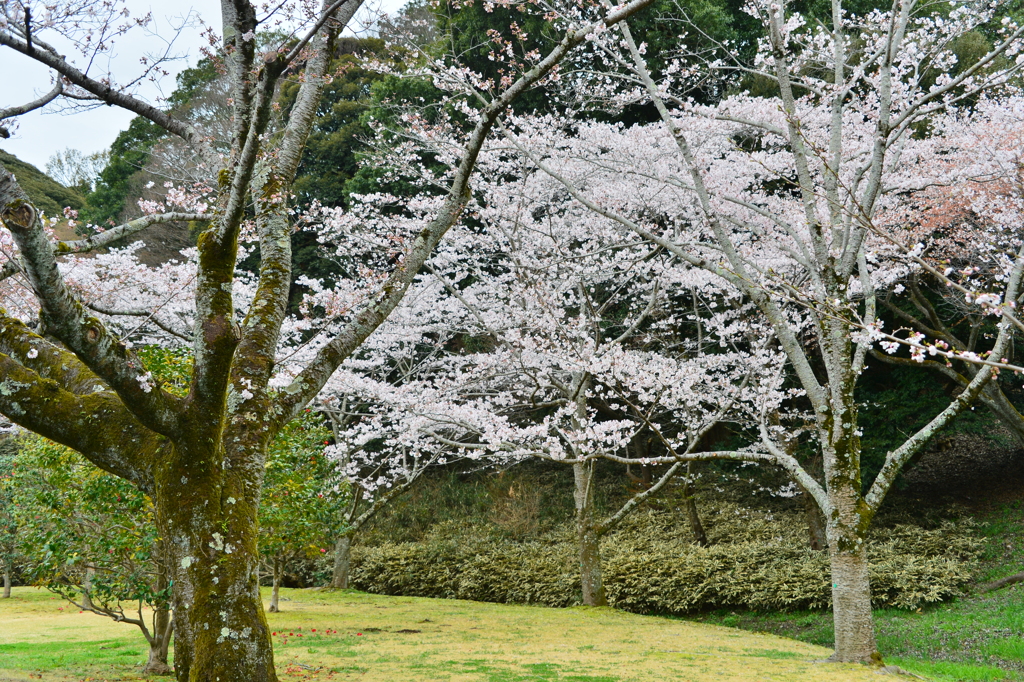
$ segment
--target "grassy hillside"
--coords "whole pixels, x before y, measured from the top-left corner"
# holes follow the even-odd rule
[[[75,209],[81,209],[85,203],[84,197],[76,191],[62,186],[34,166],[22,161],[10,154],[0,150],[0,162],[17,177],[19,183],[37,207],[44,211],[49,216],[61,216],[64,207],[68,206]]]

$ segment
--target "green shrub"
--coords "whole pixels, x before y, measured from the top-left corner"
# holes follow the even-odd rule
[[[715,543],[708,547],[695,546],[672,513],[635,514],[603,542],[604,576],[610,604],[631,612],[676,614],[721,607],[768,609],[826,608],[832,603],[827,554],[809,549],[799,515],[761,513],[725,503],[707,514]],[[358,547],[353,554],[352,584],[357,588],[381,594],[421,596],[565,606],[581,603],[573,530],[566,524],[537,540],[519,543],[491,530],[440,523],[420,543],[388,543],[373,547]],[[958,595],[968,580],[980,547],[971,522],[958,520],[930,530],[904,525],[879,530],[871,537],[869,549],[874,605],[911,609]]]
[[[578,602],[578,578],[574,573],[571,546],[567,544],[551,545],[538,542],[520,543],[494,539],[464,542],[445,539],[421,543],[384,544],[373,548],[357,548],[353,555],[352,584],[359,589],[380,594],[456,598],[503,603],[528,603],[555,606],[567,606]]]

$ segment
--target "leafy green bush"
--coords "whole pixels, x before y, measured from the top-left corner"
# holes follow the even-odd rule
[[[709,511],[714,544],[706,548],[693,544],[672,513],[637,514],[603,542],[604,574],[609,602],[619,609],[642,613],[683,613],[724,606],[763,609],[827,608],[831,602],[827,554],[809,549],[798,514],[765,514],[726,504]],[[565,525],[537,540],[517,542],[492,531],[440,524],[420,543],[387,543],[353,551],[353,586],[375,593],[566,606],[581,603],[572,529]],[[931,530],[905,525],[878,530],[871,539],[870,550],[874,605],[909,609],[956,596],[969,580],[980,545],[970,521],[956,521]]]

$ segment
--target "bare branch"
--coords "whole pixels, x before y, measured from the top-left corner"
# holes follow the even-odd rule
[[[28,44],[7,31],[0,31],[0,45],[6,46],[22,54],[43,64],[63,76],[68,82],[89,92],[104,102],[123,108],[147,119],[168,131],[182,138],[200,150],[204,156],[212,160],[218,158],[208,141],[189,123],[182,121],[147,103],[115,88],[111,84],[93,79],[73,66],[54,50],[50,49],[44,50]]]
[[[54,88],[48,93],[37,99],[23,105],[0,109],[0,121],[27,113],[43,107],[58,97],[63,91],[63,83],[59,78],[55,84]],[[0,125],[0,138],[10,138],[9,132],[4,126]]]

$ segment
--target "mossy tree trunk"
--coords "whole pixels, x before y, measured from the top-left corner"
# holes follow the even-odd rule
[[[2,598],[11,598],[12,578],[12,572],[9,562],[5,562],[3,570],[3,591]]]
[[[978,398],[991,375],[988,370],[978,373],[968,387],[924,427],[887,455],[883,466],[865,495],[861,475],[860,425],[854,391],[867,351],[866,347],[857,348],[843,335],[840,320],[823,322],[822,351],[830,381],[815,389],[820,397],[817,407],[817,429],[825,484],[824,488],[786,453],[791,469],[801,487],[814,498],[825,519],[832,585],[836,646],[832,661],[881,664],[874,631],[867,547],[868,534],[875,514],[904,464],[940,430]],[[994,351],[1001,354],[1009,343],[1008,325],[1003,324]]]
[[[836,641],[834,660],[842,662],[877,663],[881,661],[876,642],[871,605],[871,596],[866,547],[867,535],[874,512],[866,505],[861,493],[860,442],[856,431],[849,427],[857,423],[856,403],[852,398],[852,377],[847,390],[840,393],[840,398],[846,398],[845,405],[837,405],[834,421],[831,417],[822,419],[820,433],[828,439],[823,442],[824,463],[829,511],[827,528],[833,599],[833,611]]]
[[[260,446],[234,452],[234,457],[200,457],[176,454],[167,458],[158,469],[154,502],[174,587],[175,666],[179,680],[201,680],[232,679],[240,669],[253,680],[276,680],[272,645],[257,582],[258,561],[256,512],[263,471]]]

